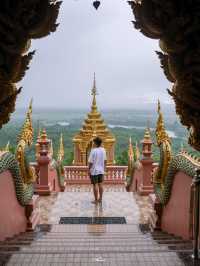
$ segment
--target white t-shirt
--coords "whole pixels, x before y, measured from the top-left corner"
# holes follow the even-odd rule
[[[90,153],[88,161],[90,163],[92,163],[92,168],[91,166],[90,173],[91,175],[95,175],[104,174],[104,163],[106,160],[106,152],[104,148],[103,147],[99,147],[97,148],[93,148]]]

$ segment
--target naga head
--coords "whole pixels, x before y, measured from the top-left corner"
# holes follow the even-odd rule
[[[18,138],[18,145],[22,140],[25,144],[26,145],[30,146],[32,144],[33,140],[33,134],[32,117],[32,99],[29,105],[28,112],[27,112],[25,121],[20,134]]]

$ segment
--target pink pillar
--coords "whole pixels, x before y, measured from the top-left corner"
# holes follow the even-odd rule
[[[146,128],[144,138],[141,142],[143,146],[142,154],[142,158],[141,163],[143,167],[142,168],[142,173],[140,185],[138,189],[138,193],[141,195],[148,195],[153,192],[153,186],[151,181],[152,175],[153,166],[152,151],[152,145],[153,143],[151,139],[150,132],[148,128]]]
[[[38,140],[39,147],[40,145],[39,151],[39,155],[37,159],[38,168],[39,172],[39,178],[36,184],[35,185],[35,192],[40,195],[49,195],[53,189],[50,178],[49,172],[49,168],[50,158],[48,153],[49,149],[49,145],[50,141],[47,138],[46,132],[45,129],[42,133],[41,137],[42,138]]]
[[[141,161],[142,167],[143,165],[142,172],[141,183],[138,189],[139,194],[142,195],[150,195],[148,194],[153,193],[153,186],[151,181],[152,177],[153,164],[153,160],[150,158],[146,159],[142,159]]]

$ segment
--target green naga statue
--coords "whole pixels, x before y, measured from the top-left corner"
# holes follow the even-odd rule
[[[25,121],[19,136],[15,155],[9,152],[8,147],[1,152],[0,159],[0,174],[7,170],[11,173],[15,187],[16,195],[19,202],[22,206],[24,206],[29,203],[32,198],[34,192],[34,188],[33,184],[36,179],[36,175],[33,167],[29,164],[27,156],[27,152],[29,148],[33,141],[32,113],[32,100],[28,109]]]

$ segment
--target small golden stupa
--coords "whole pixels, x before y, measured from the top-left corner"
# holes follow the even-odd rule
[[[88,157],[93,144],[92,143],[94,138],[98,136],[102,139],[103,143],[103,147],[105,148],[107,155],[107,165],[114,165],[114,151],[115,141],[116,141],[114,136],[109,130],[102,117],[100,112],[98,110],[96,102],[96,97],[97,93],[96,84],[95,73],[94,75],[94,79],[92,91],[93,100],[92,101],[91,111],[87,114],[87,118],[84,121],[82,128],[81,128],[79,133],[75,135],[73,139],[74,147],[74,159],[73,164],[79,166],[84,166],[88,164]]]

